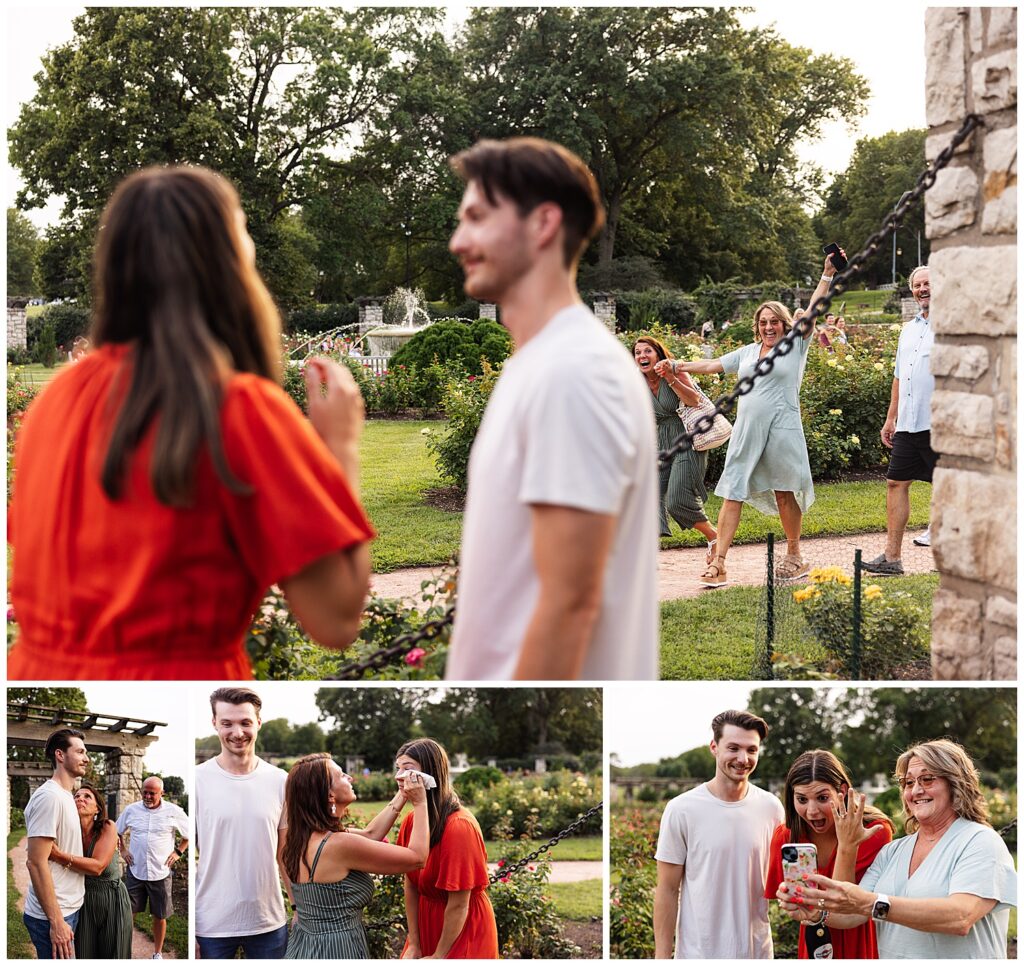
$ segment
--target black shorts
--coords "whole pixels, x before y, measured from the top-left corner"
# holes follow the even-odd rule
[[[918,432],[895,432],[893,439],[893,445],[888,468],[887,479],[895,481],[916,481],[932,482],[933,472],[938,460],[939,456],[930,446],[930,430]]]
[[[172,879],[171,874],[160,880],[142,880],[135,878],[130,869],[126,870],[125,881],[130,900],[133,915],[146,910],[147,900],[151,915],[156,919],[168,919],[173,912],[171,885]]]

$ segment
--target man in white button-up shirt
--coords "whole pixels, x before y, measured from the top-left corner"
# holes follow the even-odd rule
[[[939,456],[930,446],[930,407],[935,382],[930,370],[930,356],[935,337],[928,318],[930,298],[929,269],[919,266],[911,274],[909,280],[910,289],[919,306],[919,313],[904,325],[899,338],[889,410],[880,434],[883,444],[892,450],[887,476],[887,536],[885,552],[862,566],[864,570],[880,575],[899,575],[904,573],[901,558],[903,537],[910,511],[909,489],[913,480],[930,481]]]
[[[173,912],[171,893],[171,868],[188,848],[188,815],[178,806],[163,799],[163,782],[158,776],[150,776],[143,784],[143,799],[128,806],[117,820],[121,851],[128,866],[126,884],[131,900],[133,914],[144,911],[148,902],[153,922],[154,958],[162,958],[162,948],[166,933],[167,920]],[[175,845],[175,833],[181,838],[180,845]],[[127,846],[123,837],[129,835]]]

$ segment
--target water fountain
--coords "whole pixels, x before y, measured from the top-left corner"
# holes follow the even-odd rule
[[[410,289],[399,287],[385,301],[383,307],[383,323],[367,331],[364,337],[370,355],[390,357],[416,334],[430,325],[431,320],[425,308],[424,292],[420,289]]]

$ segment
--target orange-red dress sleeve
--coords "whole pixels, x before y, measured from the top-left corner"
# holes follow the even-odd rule
[[[291,577],[322,557],[373,538],[374,531],[340,466],[298,407],[282,389],[268,380],[244,374],[231,379],[222,408],[222,431],[227,462],[235,476],[252,490],[244,496],[222,487],[223,508],[231,541],[258,584],[265,587]]]
[[[473,819],[460,811],[450,816],[438,847],[439,851],[435,882],[436,887],[448,892],[463,891],[486,887],[489,881],[486,860],[486,851],[480,830]]]

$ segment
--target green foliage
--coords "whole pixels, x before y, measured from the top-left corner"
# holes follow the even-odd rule
[[[358,322],[359,308],[355,303],[332,303],[316,305],[303,305],[295,308],[288,312],[285,318],[287,332],[313,334],[332,330],[345,326],[355,326]]]
[[[542,776],[507,779],[487,789],[480,789],[475,796],[473,810],[486,838],[499,838],[506,824],[515,836],[526,834],[531,838],[552,836],[569,825],[601,799],[601,777],[596,775],[550,772]],[[578,829],[579,835],[599,834],[602,826],[601,813],[597,813]]]
[[[321,719],[331,721],[327,739],[328,750],[337,757],[362,756],[368,768],[377,770],[391,768],[397,748],[413,734],[416,695],[408,690],[393,688],[373,689],[343,688],[322,688],[317,691],[316,700]]]
[[[9,296],[20,295],[35,295],[40,293],[35,278],[41,242],[38,231],[29,219],[16,209],[8,207],[7,212],[7,248],[6,289]]]
[[[429,436],[427,444],[428,450],[435,456],[440,476],[465,491],[467,484],[470,451],[488,401],[500,373],[484,360],[481,376],[470,375],[464,380],[449,380],[442,398],[442,405],[447,417],[447,424],[443,433]]]
[[[638,291],[616,291],[617,328],[631,332],[650,329],[658,323],[677,331],[693,329],[697,318],[697,308],[693,300],[683,292],[663,288]]]
[[[612,878],[609,931],[612,957],[618,959],[652,959],[654,952],[653,919],[654,892],[657,880],[657,869],[654,861],[661,810],[649,807],[641,809],[614,809],[610,831],[610,854]]]
[[[511,353],[511,341],[504,327],[492,320],[480,319],[468,323],[455,319],[439,320],[415,335],[395,353],[389,363],[390,368],[402,366],[424,369],[436,362],[442,363],[459,362],[468,373],[480,376],[484,360],[497,367]]]
[[[63,347],[65,354],[70,350],[75,337],[88,334],[90,326],[90,314],[88,309],[76,304],[64,303],[45,306],[41,313],[27,320],[26,330],[28,348],[38,354],[38,343],[46,326],[51,327],[55,344]],[[67,360],[65,355],[62,361]]]
[[[78,711],[85,711],[88,707],[84,691],[76,687],[10,687],[7,692],[7,699],[9,703],[34,705],[51,708]]]
[[[628,255],[611,259],[605,264],[581,265],[578,274],[578,284],[581,292],[614,291],[640,291],[648,289],[664,289],[666,284],[654,259],[646,256],[638,255]]]
[[[14,366],[7,369],[7,395],[6,408],[8,423],[10,427],[12,422],[25,411],[38,393],[37,389],[32,385],[24,383],[21,367]],[[11,433],[8,440],[9,445],[14,434]]]
[[[453,781],[454,787],[464,804],[471,805],[477,792],[482,789],[487,789],[502,780],[504,776],[499,769],[488,766],[475,766],[456,776]]]
[[[47,368],[52,368],[57,362],[57,352],[53,324],[47,321],[43,325],[37,342],[35,346],[33,357],[35,361]]]
[[[858,677],[876,680],[893,677],[893,671],[907,663],[927,658],[929,637],[928,625],[924,610],[911,594],[897,590],[884,590],[879,584],[869,584],[863,588],[861,638],[860,675],[854,674],[852,649],[853,629],[853,580],[836,566],[811,570],[809,585],[793,592],[794,599],[801,603],[802,613],[815,640],[825,649],[834,665],[825,669],[850,678]]]
[[[31,356],[27,349],[19,345],[9,345],[7,349],[7,361],[9,367],[22,367],[31,364]]]

